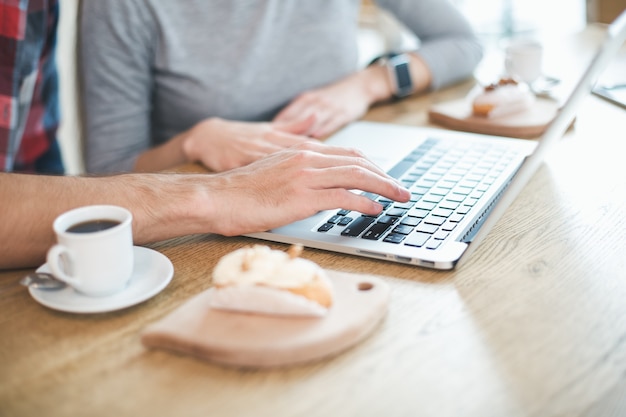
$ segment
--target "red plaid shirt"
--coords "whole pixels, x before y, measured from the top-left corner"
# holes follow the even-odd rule
[[[63,168],[56,138],[56,133],[59,122],[58,83],[55,58],[56,38],[56,31],[59,15],[58,0],[0,0],[0,171],[63,173]]]

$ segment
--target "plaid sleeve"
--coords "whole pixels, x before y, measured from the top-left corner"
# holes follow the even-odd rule
[[[60,118],[58,99],[58,81],[55,57],[56,41],[56,31],[59,15],[58,0],[0,0],[0,170],[57,173],[64,172],[56,138],[56,134]]]

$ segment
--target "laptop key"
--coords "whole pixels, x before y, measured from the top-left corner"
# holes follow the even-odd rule
[[[457,223],[449,221],[448,221],[441,226],[441,230],[446,231],[451,231],[456,227]]]
[[[449,200],[445,200],[439,204],[439,208],[444,209],[448,209],[453,210],[457,208],[458,207],[460,203]]]
[[[406,216],[408,217],[403,218],[400,223],[402,225],[412,226],[413,227],[417,225],[421,220],[421,218],[416,217],[412,217]],[[425,217],[425,216],[426,215],[422,216]]]
[[[432,203],[439,203],[443,198],[443,196],[439,195],[431,194],[429,193],[424,196],[422,200],[423,202]]]
[[[411,193],[410,202],[413,203],[417,202],[423,195],[424,194],[421,194]]]
[[[387,224],[387,225],[391,225],[397,222],[399,218],[397,217],[393,217],[388,215],[384,215],[378,218],[378,223]]]
[[[413,230],[415,226],[404,225],[403,224],[396,226],[392,231],[392,233],[397,234],[406,235],[410,234]]]
[[[462,221],[464,217],[465,216],[459,213],[454,213],[447,219],[451,222],[459,223],[458,222]]]
[[[356,237],[362,233],[369,225],[375,221],[375,217],[361,216],[349,224],[340,234],[344,236]]]
[[[404,244],[410,246],[422,247],[429,239],[431,236],[430,234],[418,232],[415,232],[408,236]]]
[[[339,222],[342,218],[342,216],[337,215],[333,215],[329,220],[328,218],[327,223],[330,223],[335,224]]]
[[[413,209],[409,210],[408,215],[408,216],[420,219],[426,217],[429,213],[431,211],[424,209],[416,208],[414,207]]]
[[[337,223],[340,226],[345,226],[349,224],[354,219],[351,217],[346,217],[348,216],[344,217]]]
[[[416,186],[412,188],[411,187],[410,191],[415,194],[418,195],[422,195],[426,194],[429,190],[429,188],[425,187]]]
[[[436,206],[436,204],[431,202],[421,201],[414,206],[414,210],[415,210],[419,209],[429,211],[435,208]]]
[[[333,223],[325,223],[316,230],[319,232],[325,232],[331,229],[334,225]]]
[[[404,209],[400,209],[392,208],[393,209],[389,209],[386,213],[387,216],[400,217],[401,217],[408,211]]]
[[[466,197],[467,196],[459,194],[453,193],[446,195],[446,200],[459,203],[463,201]]]
[[[393,208],[402,209],[406,210],[411,208],[414,204],[414,202],[410,202],[410,201],[406,203],[395,203],[393,206]]]
[[[438,226],[442,224],[446,221],[446,217],[435,216],[431,214],[424,218],[423,222],[427,224],[436,225]]]
[[[389,228],[392,225],[388,223],[382,223],[378,222],[373,225],[363,234],[362,238],[370,240],[378,240]]]
[[[447,231],[444,230],[440,230],[433,234],[433,239],[439,240],[443,240],[447,238],[448,237],[450,233]]]
[[[441,240],[432,239],[426,244],[426,248],[429,249],[433,249],[433,250],[438,248],[442,242]]]
[[[431,213],[432,215],[442,217],[449,217],[452,213],[453,215],[453,210],[440,207],[436,207]]]
[[[401,234],[390,233],[390,234],[386,236],[383,240],[383,242],[398,244],[402,242],[406,236]]]
[[[431,234],[435,233],[438,229],[439,227],[438,225],[430,224],[422,222],[415,228],[416,232],[420,232],[424,233]]]

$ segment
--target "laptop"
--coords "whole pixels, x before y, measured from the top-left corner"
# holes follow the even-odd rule
[[[293,244],[298,243],[308,247],[436,269],[446,270],[453,269],[470,256],[539,167],[546,153],[564,133],[570,124],[580,103],[591,91],[597,79],[626,39],[626,10],[608,27],[607,37],[552,121],[538,140],[534,141],[429,128],[360,121],[354,122],[330,137],[326,142],[333,145],[357,148],[411,191],[411,201],[407,203],[394,202],[375,195],[367,195],[381,202],[385,208],[379,216],[365,216],[358,212],[343,210],[322,211],[311,217],[279,228],[246,236],[270,241]]]

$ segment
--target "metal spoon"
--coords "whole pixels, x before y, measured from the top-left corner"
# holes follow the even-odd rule
[[[46,290],[55,290],[64,288],[67,284],[59,280],[50,273],[38,272],[29,274],[20,280],[20,284],[29,287]]]

